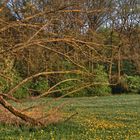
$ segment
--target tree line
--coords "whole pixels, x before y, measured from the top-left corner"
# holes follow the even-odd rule
[[[140,42],[139,37],[139,8],[137,0],[108,0],[110,1],[102,0],[83,0],[79,1],[67,0],[68,1],[60,0],[40,0],[28,1],[24,0],[24,4],[20,8],[15,6],[13,9],[16,13],[22,14],[24,18],[17,20],[16,16],[11,11],[6,5],[7,1],[1,2],[0,19],[0,68],[1,66],[0,75],[0,80],[1,84],[0,91],[7,94],[12,89],[22,80],[42,72],[53,72],[48,75],[41,75],[30,80],[14,94],[23,97],[27,94],[42,94],[48,91],[52,92],[54,96],[65,94],[78,92],[78,95],[89,95],[110,93],[112,88],[112,92],[127,91],[130,86],[135,83],[135,79],[139,83],[140,62],[139,47]],[[18,5],[21,1],[16,0],[14,4]],[[67,71],[71,71],[72,72],[67,74]]]
[[[48,96],[60,98],[65,97],[81,96],[110,95],[111,93],[134,92],[138,93],[140,90],[139,86],[140,84],[140,55],[139,12],[139,5],[138,0],[82,0],[78,1],[74,0],[23,0],[13,0],[12,5],[10,1],[4,0],[0,2],[0,104],[16,116],[29,123],[36,125],[43,125],[41,120],[44,116],[37,119],[26,114],[24,110],[20,111],[11,104],[10,105],[9,100],[13,100],[15,102],[21,102],[23,98],[36,99]],[[60,108],[56,106],[55,111]],[[16,18],[18,14],[21,18]],[[33,96],[35,98],[29,98]]]

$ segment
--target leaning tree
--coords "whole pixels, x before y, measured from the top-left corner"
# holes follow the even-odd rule
[[[33,100],[53,94],[64,93],[58,99],[91,87],[106,85],[109,86],[109,82],[97,77],[100,73],[96,71],[98,67],[98,64],[106,66],[109,75],[112,76],[112,65],[117,63],[118,67],[118,75],[120,78],[120,62],[122,53],[120,53],[120,48],[123,43],[125,47],[128,43],[125,33],[119,23],[120,19],[120,15],[114,19],[115,13],[119,14],[117,10],[118,6],[114,7],[116,1],[88,0],[75,1],[71,0],[66,1],[64,0],[42,0],[28,1],[24,0],[24,5],[20,4],[18,0],[15,0],[14,7],[7,8],[7,1],[3,1],[0,7],[0,93],[0,104],[14,115],[29,123],[37,125],[43,125],[43,119],[50,116],[50,114],[43,113],[43,115],[38,117],[30,116],[28,111],[39,106],[44,106],[44,104],[40,104],[26,109],[17,109],[8,101],[11,100],[20,104],[23,100],[17,99],[14,95],[20,91],[18,90],[29,82],[30,82],[34,85],[38,77],[44,77],[49,87],[44,91],[38,91],[40,92],[37,97],[28,96],[28,100]],[[104,30],[109,31],[109,38],[104,35]],[[29,89],[28,86],[26,92],[37,92],[33,89]],[[55,107],[52,112],[58,111],[61,107]],[[22,15],[22,18],[18,19],[17,14]],[[60,86],[65,83],[69,83],[68,86]],[[122,42],[116,41],[120,37]],[[56,98],[52,100],[56,102]],[[112,39],[117,38],[115,41]],[[23,92],[22,94],[27,94]]]

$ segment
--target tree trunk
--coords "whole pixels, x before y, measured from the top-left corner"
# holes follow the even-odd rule
[[[0,104],[9,111],[16,116],[29,123],[33,125],[42,125],[42,123],[33,118],[30,117],[24,114],[20,111],[15,108],[9,103],[1,96],[0,97]]]

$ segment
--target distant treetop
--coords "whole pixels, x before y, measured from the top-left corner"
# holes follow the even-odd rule
[[[10,11],[12,15],[12,16],[16,18],[16,20],[22,20],[24,18],[22,12],[21,14],[21,9],[22,9],[25,3],[25,0],[8,0],[6,4],[7,7]]]

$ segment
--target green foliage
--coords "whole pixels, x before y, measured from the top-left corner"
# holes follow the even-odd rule
[[[48,81],[46,77],[40,77],[36,79],[34,79],[36,80],[32,83],[31,88],[38,91],[44,92],[49,88]]]
[[[122,60],[122,69],[123,73],[127,74],[128,75],[134,75],[136,71],[136,68],[133,62],[128,60],[124,60],[123,62]]]
[[[0,77],[0,92],[2,92],[2,93],[8,90],[9,88],[9,81],[4,78],[5,77]]]
[[[48,88],[49,87],[48,84],[48,80],[47,82],[46,78],[42,77],[40,77],[36,79],[35,82],[31,81],[29,81],[21,86],[13,93],[14,97],[20,99],[28,97],[30,95],[29,90],[30,89],[36,90],[41,92],[45,92]],[[5,93],[9,91],[9,90],[13,88],[19,83],[23,80],[15,70],[9,72],[8,73],[6,76],[8,78],[2,77],[0,77],[0,92]]]
[[[9,71],[3,75],[5,76],[3,78],[1,75],[0,80],[0,92],[3,92],[4,93],[11,89],[12,87],[18,83],[21,78],[19,77],[17,73],[13,70],[14,71]]]
[[[128,85],[129,91],[132,92],[136,93],[140,92],[140,76],[127,76],[126,79],[126,81]]]
[[[17,72],[13,70],[14,71],[7,72],[9,73],[5,76],[8,78],[0,77],[0,92],[5,93],[9,91],[9,90],[13,88],[21,81],[22,81],[22,79]],[[22,86],[20,87],[13,93],[14,97],[19,98],[19,99],[27,97],[29,95],[28,92],[28,88],[30,87],[31,83],[32,82],[28,82],[26,83]]]
[[[75,74],[66,74],[64,75],[62,80],[66,80],[66,81],[61,83],[57,88],[58,89],[63,90],[59,93],[59,97],[61,95],[64,95],[72,91],[77,89],[79,84],[81,83],[81,77],[79,75]],[[70,94],[67,96],[65,97],[75,97],[82,96],[82,91],[76,93]],[[58,94],[57,92],[56,95]]]
[[[104,36],[104,43],[107,45],[118,45],[120,42],[119,34],[117,32],[113,31],[109,28],[103,28],[105,27],[101,28],[100,27],[99,33],[100,31],[100,34]]]
[[[69,92],[73,90],[73,91],[76,90],[81,89],[84,84],[89,83],[93,84],[93,86],[89,87],[91,86],[82,89],[74,93],[69,95],[69,97],[73,97],[90,96],[101,96],[110,95],[111,91],[111,89],[109,85],[108,76],[106,72],[105,71],[104,67],[101,65],[97,65],[97,67],[94,71],[93,77],[91,76],[87,77],[89,76],[84,77],[83,75],[70,74],[66,74],[64,78],[67,79],[77,79],[77,81],[73,81],[73,80],[65,82],[65,83],[60,84],[59,89],[63,89],[70,88],[70,91]],[[61,92],[62,96],[63,95],[67,93],[64,91]]]
[[[49,86],[48,87],[48,83],[46,79],[47,78],[42,77],[38,77],[40,78],[35,79],[34,83],[33,81],[30,81],[24,84],[24,85],[17,89],[17,90],[14,94],[14,96],[17,98],[21,98],[19,99],[24,98],[25,98],[31,95],[35,96],[36,94],[45,92],[48,88]],[[31,89],[33,90],[31,94],[31,90],[29,93],[30,88]]]
[[[15,98],[20,99],[27,98],[29,95],[29,91],[28,90],[31,85],[31,82],[29,82],[25,84],[17,89],[15,93],[13,94]]]
[[[60,77],[58,82],[61,81],[69,79],[72,79],[64,82],[63,82],[54,89],[59,90],[63,90],[59,92],[54,94],[54,96],[59,96],[64,95],[72,91],[77,91],[72,94],[67,95],[70,97],[90,96],[98,96],[109,95],[111,92],[109,85],[107,72],[106,74],[104,67],[101,65],[97,65],[97,66],[95,69],[93,75],[95,76],[84,77],[83,75],[71,74],[66,74]],[[33,79],[33,80],[26,83],[22,86],[18,88],[14,94],[15,97],[18,98],[25,98],[29,96],[29,89],[32,89],[41,93],[42,93],[48,90],[49,88],[48,79],[47,81],[46,77],[38,77],[40,78]],[[1,82],[3,86],[2,85],[1,91],[3,92],[7,92],[21,81],[22,81],[22,78],[15,72],[13,72],[11,78],[12,76],[12,84],[7,82],[5,79],[1,78]],[[82,90],[77,90],[80,89],[80,88],[88,83],[89,83],[93,84],[93,86],[81,89]],[[66,66],[69,67],[69,66],[70,65]],[[76,80],[73,80],[74,79]]]
[[[104,66],[100,65],[97,65],[97,68],[95,70],[95,76],[92,80],[92,81],[94,85],[92,88],[88,89],[89,90],[88,93],[90,95],[95,95],[100,96],[109,95],[111,93],[111,89],[109,85],[109,81],[107,73],[105,71]]]

